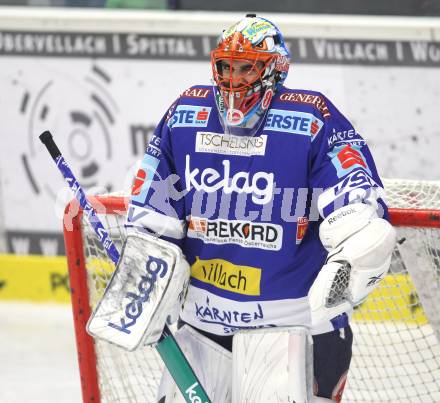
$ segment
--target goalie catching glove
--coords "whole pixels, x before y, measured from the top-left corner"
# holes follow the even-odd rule
[[[170,315],[174,315],[176,320],[181,307],[189,280],[190,270],[180,248],[172,243],[151,236],[138,233],[134,233],[127,236],[119,262],[102,298],[90,319],[87,326],[87,330],[91,335],[105,340],[129,350],[133,350],[140,345],[151,344],[157,342]]]
[[[389,222],[377,216],[376,210],[372,206],[361,203],[355,203],[338,209],[326,218],[320,226],[320,239],[324,246],[329,252],[326,262],[318,274],[308,294],[313,325],[328,321],[360,304],[385,276],[390,266],[392,252],[396,242],[396,235],[395,230]]]

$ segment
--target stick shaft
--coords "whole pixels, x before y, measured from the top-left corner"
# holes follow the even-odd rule
[[[116,264],[119,260],[119,253],[108,233],[92,206],[88,201],[84,191],[78,182],[53,139],[52,134],[48,131],[46,131],[40,135],[40,139],[48,150],[59,170],[77,199],[84,214],[97,235],[103,247],[112,261]]]

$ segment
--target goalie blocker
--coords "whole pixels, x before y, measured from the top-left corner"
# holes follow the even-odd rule
[[[389,222],[377,216],[376,209],[369,205],[361,203],[355,203],[340,208],[324,219],[320,227],[320,239],[324,246],[329,252],[326,263],[319,272],[308,294],[311,309],[312,321],[314,325],[330,320],[339,315],[350,310],[355,306],[361,303],[383,278],[389,269],[393,249],[396,243],[396,231]]]
[[[171,323],[177,319],[189,279],[190,269],[179,247],[169,242],[144,234],[134,233],[128,235],[123,248],[120,260],[100,302],[88,322],[87,330],[91,335],[105,340],[128,350],[133,350],[142,345],[152,344],[158,341],[167,321]]]

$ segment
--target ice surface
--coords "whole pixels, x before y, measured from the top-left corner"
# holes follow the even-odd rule
[[[80,381],[74,335],[72,314],[70,305],[48,304],[41,304],[1,301],[0,309],[0,403],[53,403],[82,403]]]

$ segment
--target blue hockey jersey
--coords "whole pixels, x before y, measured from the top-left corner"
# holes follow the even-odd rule
[[[317,92],[282,88],[274,96],[256,134],[251,137],[224,134],[215,101],[216,89],[210,86],[196,86],[185,91],[169,109],[155,130],[135,179],[125,227],[129,230],[153,232],[181,247],[191,267],[191,281],[181,318],[195,327],[214,334],[227,335],[244,328],[295,325],[310,326],[310,312],[306,295],[328,254],[319,240],[318,228],[322,218],[350,202],[364,202],[376,205],[380,215],[386,218],[387,213],[383,198],[383,188],[365,140],[358,134],[350,123],[325,96]],[[330,322],[320,324],[311,330],[313,334],[325,332],[347,325],[347,314]]]

